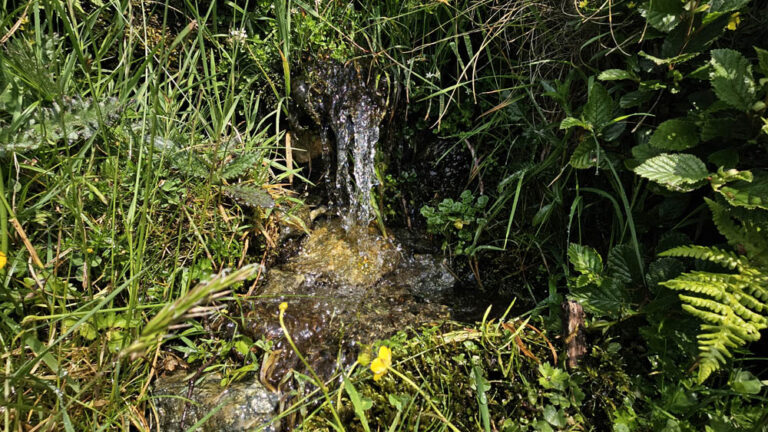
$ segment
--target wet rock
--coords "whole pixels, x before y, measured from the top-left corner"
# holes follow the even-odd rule
[[[203,377],[201,382],[195,385],[188,404],[186,403],[189,388],[188,375],[181,373],[160,378],[157,383],[154,392],[158,423],[154,429],[158,431],[183,431],[195,424],[210,413],[214,412],[202,426],[196,430],[204,432],[239,432],[262,427],[265,432],[277,430],[268,424],[275,415],[278,404],[278,397],[257,381],[253,380],[231,384],[227,387],[220,386],[221,376],[211,374]]]
[[[319,157],[326,151],[328,146],[324,142],[324,138],[319,131],[308,129],[297,129],[291,130],[291,140],[292,156],[293,160],[299,163],[306,164]]]
[[[406,264],[399,267],[389,278],[393,283],[409,287],[410,292],[414,295],[431,302],[446,302],[453,293],[453,289],[457,281],[453,274],[450,273],[444,264],[442,258],[434,255],[426,254],[414,254],[413,257],[409,258]]]

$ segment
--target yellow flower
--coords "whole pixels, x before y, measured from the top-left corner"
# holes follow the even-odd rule
[[[7,259],[6,254],[0,251],[0,269],[4,268],[7,262]]]
[[[280,302],[279,309],[280,313],[282,314],[287,310],[288,306],[287,302],[282,302],[281,304]]]
[[[732,31],[736,30],[741,21],[739,12],[735,12],[730,16],[729,21],[727,25],[727,29]]]
[[[378,381],[386,372],[391,365],[391,350],[385,346],[381,346],[379,350],[378,357],[372,361],[370,366],[371,370],[374,374],[374,381]]]
[[[582,0],[578,3],[578,7],[581,9],[585,8],[588,4],[588,0]]]

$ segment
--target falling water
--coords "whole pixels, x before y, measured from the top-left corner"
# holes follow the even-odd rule
[[[329,125],[336,142],[336,180],[330,184],[334,201],[341,205],[344,224],[346,228],[358,225],[365,226],[374,218],[372,199],[372,190],[378,184],[375,169],[376,146],[380,136],[380,124],[386,111],[386,105],[381,97],[371,85],[363,80],[353,67],[336,64],[315,65],[310,74],[313,82],[309,85],[302,83],[304,95],[298,98],[323,129]],[[328,152],[324,151],[324,163],[329,164]],[[323,146],[327,148],[327,141],[323,135]]]
[[[372,190],[377,184],[377,179],[375,171],[375,147],[379,138],[379,125],[384,111],[368,95],[358,94],[355,100],[345,101],[333,122],[337,143],[337,167],[336,186],[337,194],[344,194],[348,201],[349,211],[345,218],[345,225],[349,226],[355,223],[366,225],[373,219],[372,196]]]

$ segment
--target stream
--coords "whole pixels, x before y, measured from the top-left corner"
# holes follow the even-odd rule
[[[184,430],[207,416],[205,424],[197,431],[280,431],[292,429],[295,418],[277,416],[296,401],[286,395],[303,391],[295,372],[308,373],[284,337],[278,319],[278,304],[286,301],[285,323],[298,349],[320,377],[329,378],[341,368],[352,364],[363,346],[419,323],[437,322],[471,313],[471,299],[463,299],[456,291],[457,281],[444,262],[442,255],[429,253],[417,247],[419,236],[410,234],[386,238],[376,229],[370,226],[375,214],[371,204],[371,192],[376,185],[375,158],[381,122],[387,110],[384,97],[369,86],[351,66],[332,65],[309,70],[307,79],[298,79],[293,91],[304,118],[304,125],[294,124],[295,136],[315,136],[307,141],[320,142],[320,156],[328,172],[326,179],[328,213],[315,218],[306,217],[309,233],[283,233],[282,240],[299,242],[296,251],[282,263],[269,269],[256,292],[257,298],[249,302],[239,323],[221,321],[214,324],[215,331],[225,337],[237,329],[255,341],[263,340],[272,342],[271,354],[266,355],[258,374],[222,388],[220,376],[214,373],[204,374],[189,394],[191,372],[170,374],[159,378],[153,392],[158,423],[155,430],[169,431]],[[311,144],[298,142],[296,147],[309,152]]]

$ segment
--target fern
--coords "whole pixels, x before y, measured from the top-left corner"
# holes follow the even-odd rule
[[[768,247],[763,223],[754,219],[754,212],[746,219],[737,218],[738,222],[734,220],[734,214],[720,204],[707,199],[716,227],[726,238],[729,244],[738,250],[739,254],[715,247],[693,246],[675,247],[659,255],[693,258],[717,264],[735,273],[698,271],[686,273],[660,284],[678,292],[685,311],[703,321],[698,337],[700,354],[698,364],[698,380],[703,382],[732,356],[732,350],[758,340],[762,329],[768,328],[768,266],[766,262]]]

